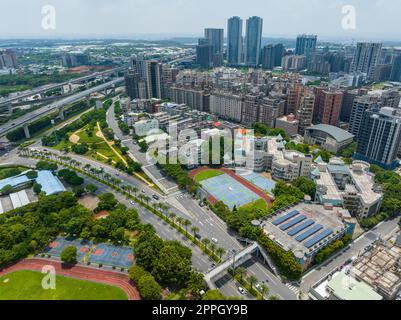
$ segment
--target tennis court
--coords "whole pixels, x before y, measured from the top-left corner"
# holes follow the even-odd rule
[[[76,240],[64,238],[62,237],[58,237],[48,245],[45,250],[44,253],[48,254],[52,256],[60,257],[61,253],[65,247],[74,246],[77,248],[77,259],[80,263],[82,261],[84,257],[90,250],[93,244],[90,242],[77,239]]]
[[[207,192],[212,196],[218,200],[224,202],[231,210],[235,206],[238,208],[242,206],[260,199],[258,195],[227,174],[223,174],[200,182],[203,188]]]
[[[106,265],[118,267],[123,267],[127,268],[132,266],[134,262],[134,256],[132,248],[126,247],[117,247],[112,245],[106,244],[98,244],[92,249],[90,257],[90,262],[93,263]]]
[[[259,174],[252,171],[244,171],[240,172],[237,172],[237,174],[259,188],[271,194],[273,193],[272,191],[275,187],[276,183],[273,181]]]

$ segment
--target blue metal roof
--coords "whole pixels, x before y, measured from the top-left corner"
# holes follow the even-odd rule
[[[8,185],[11,185],[12,187],[16,187],[30,181],[25,175],[21,175],[19,176],[11,177],[6,179],[0,180],[0,190],[4,187]]]
[[[38,173],[38,177],[36,178],[36,182],[42,186],[42,192],[46,192],[46,195],[51,195],[66,191],[66,189],[65,188],[58,178],[54,176],[52,172],[44,170],[45,171],[39,171]]]

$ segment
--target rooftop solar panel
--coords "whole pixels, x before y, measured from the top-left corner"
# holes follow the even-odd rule
[[[321,233],[313,238],[304,243],[307,248],[310,248],[322,240],[327,237],[334,232],[330,229],[327,229]]]
[[[279,218],[274,221],[273,220],[273,225],[277,226],[278,225],[294,217],[299,214],[299,211],[295,210]]]
[[[295,238],[297,241],[301,242],[303,241],[317,232],[323,228],[323,226],[321,225],[316,225],[311,228],[303,233],[299,235]]]
[[[280,226],[280,229],[284,231],[288,229],[302,221],[306,219],[306,216],[302,215],[301,215]]]
[[[300,225],[296,227],[289,231],[288,230],[288,235],[293,236],[297,234],[303,230],[307,228],[315,223],[313,220],[307,220]]]

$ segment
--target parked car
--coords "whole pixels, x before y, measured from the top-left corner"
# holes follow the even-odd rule
[[[196,233],[195,236],[196,239],[201,240],[201,238],[202,238],[200,234]]]
[[[212,241],[217,244],[218,242],[219,241],[215,238],[212,238]]]
[[[155,200],[159,200],[161,198],[155,194],[152,196]]]

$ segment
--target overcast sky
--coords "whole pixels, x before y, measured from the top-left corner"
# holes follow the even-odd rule
[[[28,37],[66,37],[71,38],[88,37],[105,37],[157,35],[164,38],[175,35],[201,35],[204,27],[220,27],[226,29],[227,18],[234,15],[240,16],[244,19],[253,15],[261,16],[264,20],[263,35],[273,37],[282,36],[291,37],[299,33],[317,33],[320,38],[353,39],[364,38],[374,40],[401,40],[401,0],[206,0],[1,0],[0,38],[15,37],[21,38]],[[56,30],[43,30],[41,9],[45,5],[53,5],[56,10]],[[341,23],[343,18],[342,9],[344,5],[354,5],[356,10],[356,30],[343,30]]]

